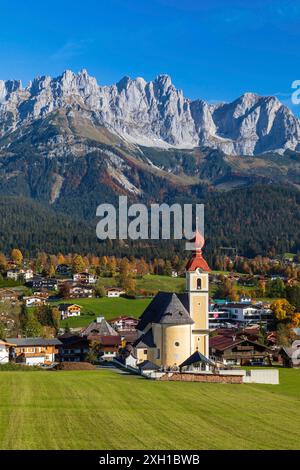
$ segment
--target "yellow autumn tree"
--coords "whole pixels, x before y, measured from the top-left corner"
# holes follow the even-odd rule
[[[21,265],[23,260],[23,255],[21,251],[19,249],[15,248],[11,250],[11,257],[14,262],[18,265]]]
[[[274,301],[271,305],[271,309],[275,316],[278,321],[282,321],[292,316],[294,312],[295,308],[285,299],[279,299]]]

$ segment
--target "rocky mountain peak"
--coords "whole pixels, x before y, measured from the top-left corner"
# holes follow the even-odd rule
[[[81,110],[85,118],[107,127],[128,141],[148,146],[165,147],[172,146],[186,148],[204,145],[219,149],[226,153],[238,155],[242,154],[251,155],[272,150],[282,153],[285,149],[300,150],[300,122],[276,97],[264,97],[248,92],[231,103],[209,104],[202,100],[189,100],[172,83],[170,76],[165,74],[158,75],[153,81],[147,82],[141,77],[133,79],[125,76],[114,86],[99,86],[95,78],[89,75],[85,68],[77,73],[67,70],[56,79],[49,76],[36,77],[26,88],[22,88],[21,82],[16,80],[0,81],[0,137],[38,118],[43,118],[53,111],[62,108]]]

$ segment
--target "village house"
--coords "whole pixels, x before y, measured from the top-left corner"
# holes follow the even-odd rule
[[[27,281],[33,277],[33,270],[31,269],[26,269],[12,268],[14,269],[9,269],[6,274],[7,278],[10,279],[17,281],[17,280],[22,279],[25,281]]]
[[[71,266],[70,266],[66,264],[59,264],[61,265],[57,265],[56,269],[56,273],[61,276],[66,276],[70,275],[72,270]]]
[[[138,332],[136,328],[138,323],[138,319],[128,316],[121,316],[112,319],[107,322],[120,334],[120,335],[126,343],[133,343],[137,340],[138,336]]]
[[[75,304],[72,304],[62,303],[58,305],[58,309],[59,309],[61,317],[61,320],[63,320],[70,317],[76,317],[81,315],[81,308],[79,305]]]
[[[97,344],[98,358],[102,360],[111,360],[116,357],[120,347],[122,345],[122,341],[121,337],[103,317],[99,317],[91,323],[85,328],[81,332],[81,336],[86,338],[90,343]]]
[[[25,296],[24,295],[23,300],[25,303],[26,307],[35,307],[39,306],[47,304],[46,303],[46,299],[43,298],[39,296]]]
[[[73,280],[76,282],[83,284],[95,284],[97,280],[97,277],[93,274],[91,274],[87,272],[80,272],[82,273],[77,273],[73,274]]]
[[[33,296],[38,297],[42,299],[47,300],[49,297],[49,292],[47,290],[43,289],[39,290],[35,290],[33,293]]]
[[[7,279],[10,279],[16,281],[19,279],[19,272],[20,270],[16,268],[12,268],[14,269],[9,269],[6,273]]]
[[[117,298],[126,293],[123,289],[115,287],[110,287],[112,288],[106,288],[106,293],[107,297],[112,298]]]
[[[274,317],[271,309],[267,308],[262,305],[254,305],[248,302],[244,301],[242,302],[231,302],[220,305],[215,304],[210,311],[211,315],[210,316],[211,320],[215,319],[219,319],[223,321],[227,321],[238,324],[241,326],[249,325],[258,323],[267,326],[271,325],[274,321]]]
[[[71,283],[70,286],[69,292],[70,294],[70,298],[92,298],[93,296],[93,289],[87,285],[80,285]]]
[[[5,340],[0,340],[0,364],[8,363],[10,359],[10,352],[11,348],[15,346],[13,343],[4,341]]]
[[[16,291],[12,289],[2,288],[4,289],[0,289],[0,302],[3,302],[8,301],[13,303],[17,302],[19,298],[20,292]]]
[[[279,357],[284,367],[295,367],[300,368],[300,340],[295,340],[290,347],[282,347],[279,352]]]
[[[36,337],[32,338],[8,338],[9,343],[15,344],[12,348],[12,358],[15,362],[20,363],[27,365],[31,365],[50,364],[55,361],[55,355],[58,354],[61,343],[57,338],[49,339],[41,337]]]
[[[108,322],[114,329],[119,330],[135,330],[138,324],[139,320],[133,317],[127,316],[123,315],[125,316],[121,316],[110,319]]]
[[[209,343],[210,353],[209,358],[217,363],[221,363],[225,365],[237,365],[241,366],[246,365],[262,365],[266,363],[271,366],[273,351],[268,347],[255,341],[250,340],[246,335],[241,334],[237,335],[231,332],[225,332],[211,338]]]
[[[34,276],[33,278],[26,282],[26,285],[34,289],[42,289],[57,290],[58,286],[58,283],[56,279],[52,278],[46,278],[39,276]]]
[[[58,338],[61,343],[59,350],[58,356],[58,360],[62,362],[83,362],[86,360],[86,356],[89,350],[89,343],[88,338],[77,335],[70,333],[65,333]]]

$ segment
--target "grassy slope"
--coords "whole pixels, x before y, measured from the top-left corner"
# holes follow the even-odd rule
[[[281,382],[280,386],[254,385],[238,385],[153,382],[138,377],[120,375],[114,372],[101,370],[81,372],[0,372],[0,449],[198,449],[298,449],[300,440],[300,370],[280,370]]]
[[[132,300],[121,298],[93,298],[89,299],[74,299],[63,301],[69,303],[75,303],[82,306],[82,316],[71,318],[62,322],[63,327],[67,321],[70,327],[78,327],[86,325],[92,321],[97,316],[104,316],[108,319],[121,315],[128,315],[136,317],[139,317],[151,300],[152,299],[136,299]],[[167,276],[161,276],[147,275],[142,279],[137,279],[137,287],[149,291],[168,291],[181,292],[184,290],[185,282],[185,278],[174,278]],[[117,278],[101,278],[102,284],[105,286],[113,286],[117,284]]]
[[[75,299],[62,301],[68,303],[75,303],[83,307],[81,316],[79,317],[70,318],[61,322],[62,327],[67,323],[68,323],[70,327],[80,327],[89,324],[92,320],[98,316],[103,316],[108,320],[114,317],[122,315],[127,315],[135,317],[139,317],[151,300],[152,299],[140,299],[110,298],[91,298],[89,299]]]

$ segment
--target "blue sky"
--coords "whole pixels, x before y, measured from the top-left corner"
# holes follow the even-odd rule
[[[25,84],[36,75],[58,75],[67,68],[77,71],[84,67],[102,84],[113,84],[125,75],[133,77],[142,76],[148,80],[161,73],[168,73],[177,87],[184,90],[185,95],[191,98],[201,98],[213,101],[234,99],[244,92],[251,91],[265,95],[276,95],[300,116],[300,106],[290,106],[291,82],[300,78],[300,2],[293,0],[225,0],[99,0],[71,1],[67,0],[35,1],[14,0],[14,2],[1,2],[0,53],[0,79],[20,78]]]

